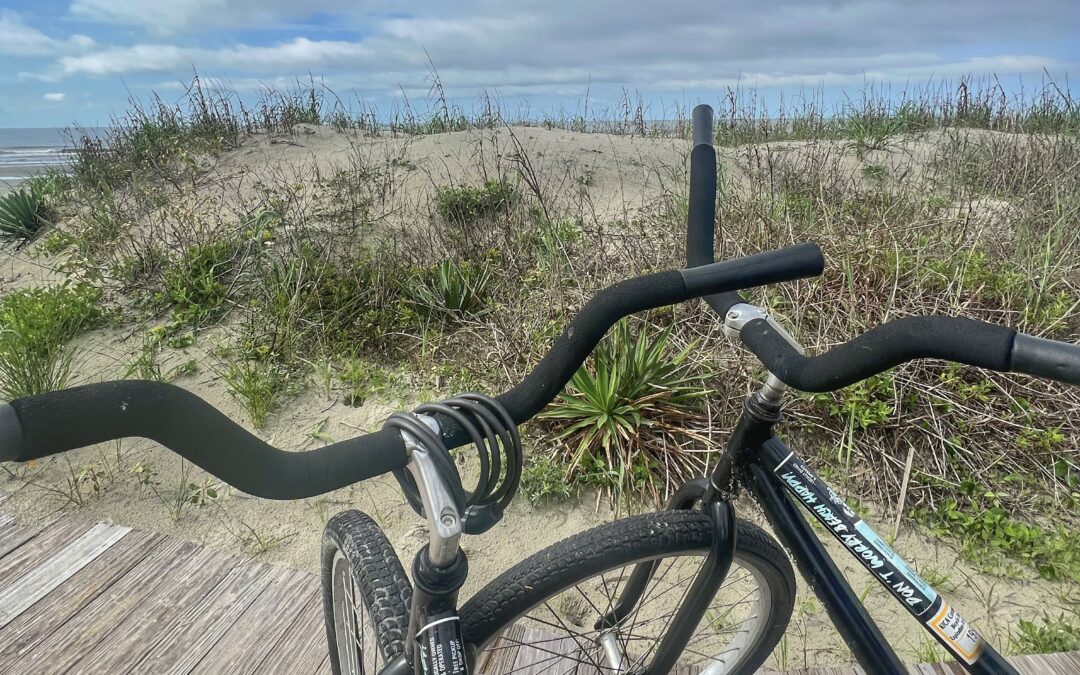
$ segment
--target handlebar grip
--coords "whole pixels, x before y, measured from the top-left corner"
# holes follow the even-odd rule
[[[18,461],[19,452],[22,446],[22,431],[20,422],[14,408],[9,404],[0,404],[0,461]]]
[[[381,431],[305,452],[284,452],[260,440],[194,394],[173,385],[147,381],[122,381],[94,384],[21,399],[0,407],[0,460],[26,461],[97,443],[129,437],[145,437],[168,447],[218,478],[250,494],[271,499],[296,499],[314,496],[404,467],[408,460],[400,434],[393,430]]]
[[[1011,367],[1013,371],[1074,385],[1080,386],[1080,345],[1061,342],[1018,333],[1013,344]]]
[[[706,104],[699,104],[692,109],[692,132],[693,146],[703,145],[712,145],[713,139],[713,111],[712,107]]]
[[[1009,328],[970,319],[951,317],[924,316],[902,318],[879,326],[816,357],[804,357],[764,319],[748,322],[740,331],[741,339],[771,373],[790,386],[803,391],[822,392],[840,389],[910,360],[922,358],[936,358],[1006,372],[1010,370],[1015,331]]]
[[[692,112],[693,146],[691,151],[686,245],[687,253],[687,267],[696,267],[713,263],[716,214],[717,180],[717,159],[713,144],[713,109],[705,103],[695,107]],[[736,289],[705,297],[706,303],[721,316],[725,315],[730,307],[744,301]]]

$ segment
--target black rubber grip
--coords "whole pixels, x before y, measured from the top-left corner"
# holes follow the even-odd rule
[[[693,119],[695,144],[691,151],[686,244],[688,269],[714,263],[714,249],[717,185],[717,163],[715,150],[712,146],[712,109],[702,105],[694,108]],[[730,307],[744,301],[737,291],[733,290],[705,297],[706,303],[722,317]]]
[[[821,275],[824,269],[825,260],[820,247],[814,243],[806,243],[713,264],[681,270],[689,298],[698,297],[711,293],[717,286],[717,280],[721,278],[726,289],[742,289]]]
[[[1066,383],[1080,386],[1080,345],[1061,342],[1018,333],[1013,344],[1011,366],[1013,371]]]
[[[193,393],[169,384],[146,381],[120,381],[94,384],[17,400],[0,409],[0,459],[24,461],[106,441],[129,437],[149,438],[174,451],[225,482],[251,494],[270,499],[297,499],[315,496],[404,467],[408,461],[400,434],[395,430],[380,431],[305,452],[287,452],[274,448],[251,434]],[[5,407],[14,413],[15,421],[4,411]]]
[[[1016,333],[1013,329],[970,319],[949,317],[927,316],[898,319],[879,326],[816,357],[804,357],[764,320],[758,319],[747,323],[740,331],[740,338],[769,371],[791,387],[808,392],[832,391],[865,379],[907,361],[923,358],[935,358],[1005,372],[1011,369],[1013,343]]]

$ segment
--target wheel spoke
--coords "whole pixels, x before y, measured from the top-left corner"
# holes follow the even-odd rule
[[[534,673],[578,673],[583,665],[592,673],[613,673],[599,639],[603,631],[593,628],[601,617],[609,615],[620,599],[632,571],[638,562],[596,573],[592,578],[577,583],[543,601],[519,620],[539,627],[542,631],[528,638],[514,639],[504,633],[488,650],[494,652],[518,650],[514,662],[506,662],[507,674],[526,671]],[[650,663],[662,639],[671,629],[672,624],[702,568],[705,557],[680,555],[660,560],[638,602],[611,632],[623,654],[625,667],[637,669]],[[756,601],[761,591],[756,576],[740,564],[732,569],[685,646],[679,662],[684,665],[726,663],[746,645],[739,643],[738,636],[760,628]],[[583,611],[587,615],[571,614],[574,626],[564,620],[565,613]]]

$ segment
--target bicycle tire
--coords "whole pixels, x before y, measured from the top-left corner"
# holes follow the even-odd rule
[[[328,521],[324,530],[321,549],[322,585],[324,616],[333,675],[372,675],[378,672],[380,662],[384,665],[403,653],[408,628],[412,589],[394,549],[378,525],[368,515],[356,510],[348,510],[337,514]],[[370,637],[372,650],[364,645]]]
[[[479,660],[485,659],[483,649],[498,649],[492,646],[506,630],[520,620],[528,623],[530,611],[541,606],[551,609],[550,601],[571,588],[579,590],[578,584],[614,569],[630,569],[635,563],[648,560],[663,559],[707,554],[712,542],[713,528],[707,516],[697,511],[664,511],[627,518],[597,527],[564,540],[524,560],[484,587],[466,603],[461,612],[463,633],[467,642],[480,648]],[[737,526],[737,540],[733,573],[737,565],[748,570],[759,586],[763,586],[760,604],[765,613],[758,621],[754,633],[745,639],[730,664],[715,661],[710,672],[735,673],[753,673],[762,665],[782,637],[794,606],[796,581],[791,563],[777,542],[760,528],[740,520]]]

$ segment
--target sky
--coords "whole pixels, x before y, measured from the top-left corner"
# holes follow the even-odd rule
[[[430,86],[429,64],[434,64],[450,97],[467,109],[485,92],[498,97],[506,108],[579,113],[587,95],[593,110],[613,105],[623,88],[640,93],[654,119],[701,101],[717,103],[727,87],[755,88],[765,100],[788,100],[810,92],[838,102],[870,86],[894,92],[967,76],[996,77],[1011,91],[1039,89],[1047,73],[1061,86],[1080,69],[1080,0],[756,0],[752,2],[661,0],[426,0],[418,2],[315,0],[0,0],[0,127],[97,126],[126,111],[129,98],[145,99],[154,91],[167,101],[177,101],[194,73],[249,97],[265,85],[281,87],[313,77],[345,99],[388,110],[405,97],[421,105]]]

